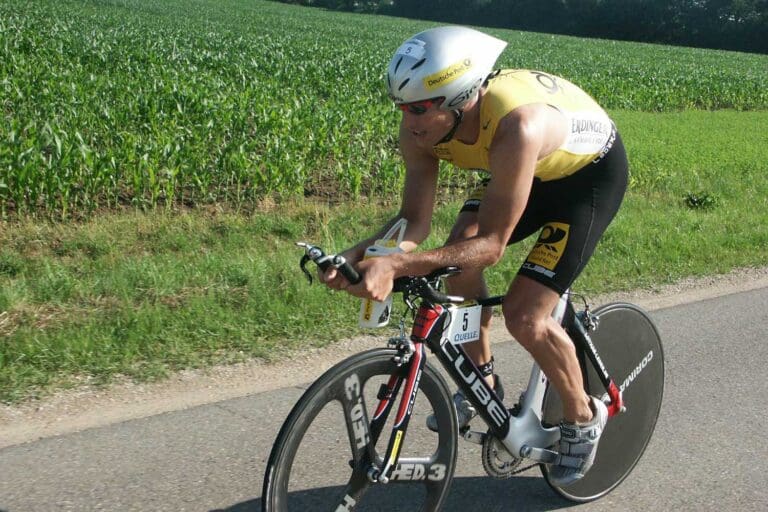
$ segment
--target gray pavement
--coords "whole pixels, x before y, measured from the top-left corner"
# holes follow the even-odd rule
[[[605,498],[586,505],[574,505],[553,494],[535,468],[509,480],[493,480],[484,476],[477,447],[461,441],[458,468],[446,511],[552,510],[573,507],[590,510],[768,511],[768,449],[762,436],[768,401],[765,366],[768,361],[768,288],[751,291],[652,312],[664,340],[667,368],[665,400],[655,434],[643,459],[625,482]],[[0,449],[0,512],[121,510],[125,511],[259,511],[263,470],[273,441],[282,422],[307,383],[296,386]],[[512,341],[493,345],[510,399],[526,382],[530,359]],[[396,508],[382,499],[379,510],[408,510],[407,504]],[[315,454],[320,461],[326,454]]]

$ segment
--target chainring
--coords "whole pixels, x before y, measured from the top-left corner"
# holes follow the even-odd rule
[[[520,464],[522,459],[514,456],[506,449],[500,441],[489,432],[484,439],[482,447],[482,458],[483,468],[489,476],[499,479],[505,479],[510,477],[519,472],[517,469]]]

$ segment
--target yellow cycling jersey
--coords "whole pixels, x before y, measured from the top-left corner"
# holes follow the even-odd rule
[[[544,181],[559,179],[573,174],[604,154],[610,147],[614,132],[613,124],[606,112],[584,91],[563,78],[537,71],[527,70],[503,70],[489,80],[480,105],[480,131],[478,139],[474,144],[465,144],[455,139],[433,147],[438,158],[449,161],[461,168],[489,171],[489,149],[500,120],[516,108],[527,104],[542,103],[552,106],[567,117],[570,127],[566,141],[555,151],[538,161],[534,175]]]

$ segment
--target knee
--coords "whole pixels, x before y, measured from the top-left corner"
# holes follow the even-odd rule
[[[517,342],[530,352],[532,347],[547,340],[548,336],[549,323],[547,317],[541,318],[523,306],[505,301],[502,307],[505,322],[507,329]]]
[[[454,243],[458,241],[465,240],[476,235],[478,231],[478,225],[476,220],[467,216],[467,218],[459,218],[453,227],[446,242],[446,244]]]

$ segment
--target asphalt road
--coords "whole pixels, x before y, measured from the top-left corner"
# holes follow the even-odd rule
[[[663,337],[667,367],[665,399],[656,432],[645,455],[629,478],[611,494],[593,503],[576,506],[554,495],[535,468],[508,480],[493,480],[484,476],[477,447],[461,441],[458,468],[446,511],[552,510],[574,507],[585,510],[768,511],[768,444],[764,439],[768,394],[764,368],[768,362],[768,288],[653,311],[652,315]],[[259,511],[263,468],[280,425],[305,384],[13,446],[0,450],[0,511],[22,512],[63,510],[178,511]],[[493,346],[510,398],[525,382],[530,361],[512,341]],[[381,504],[381,510],[408,510],[407,506],[397,509]]]

